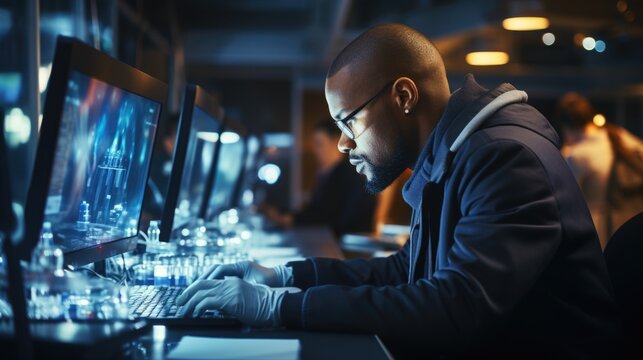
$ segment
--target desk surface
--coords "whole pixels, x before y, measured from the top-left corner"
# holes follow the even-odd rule
[[[380,359],[390,359],[388,352],[375,335],[312,332],[277,329],[268,330],[244,328],[240,329],[210,329],[170,328],[163,326],[154,326],[150,332],[133,342],[130,347],[126,349],[126,357],[136,359],[144,358],[155,359],[162,359],[174,348],[182,336],[205,336],[209,337],[299,339],[301,343],[300,359],[353,359],[357,358]],[[344,258],[341,250],[329,228],[321,227],[302,227],[269,234],[279,237],[278,246],[290,246],[297,247],[303,256],[308,257]]]
[[[183,336],[280,339],[300,339],[300,359],[352,359],[356,358],[387,359],[391,358],[386,349],[375,335],[359,334],[311,332],[282,329],[221,328],[174,328],[163,326],[154,326],[147,328],[140,328],[134,332],[129,331],[121,332],[118,324],[87,324],[60,323],[56,324],[40,324],[32,326],[32,331],[35,338],[39,338],[36,355],[48,358],[52,355],[68,354],[72,357],[99,358],[156,359],[163,359],[178,343]],[[281,232],[269,232],[265,235],[271,238],[272,246],[281,246],[296,247],[304,257],[313,257],[343,258],[343,255],[332,233],[328,228],[316,227],[296,228]],[[0,352],[11,354],[14,350],[11,335],[0,338]],[[6,336],[10,331],[4,331]]]
[[[297,227],[285,231],[271,234],[278,234],[280,241],[279,246],[290,246],[297,247],[304,257],[322,257],[342,259],[344,258],[342,251],[331,230],[327,227]]]
[[[125,350],[125,358],[136,359],[144,358],[153,359],[164,359],[172,349],[176,347],[181,337],[186,336],[233,338],[291,339],[299,339],[301,344],[299,359],[305,360],[310,359],[371,359],[392,359],[375,335],[357,334],[324,333],[314,332],[283,330],[263,330],[246,328],[234,330],[212,329],[174,329],[156,325],[150,333],[142,337]],[[211,352],[216,355],[216,348]]]

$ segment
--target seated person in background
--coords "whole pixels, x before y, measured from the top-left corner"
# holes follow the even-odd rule
[[[561,151],[578,182],[586,200],[603,249],[614,232],[626,221],[643,210],[643,142],[623,128],[613,124],[595,124],[593,120],[596,113],[588,100],[579,94],[571,92],[564,95],[559,99],[553,119],[560,124],[564,141]]]
[[[345,233],[354,232],[371,232],[373,228],[373,217],[376,201],[375,196],[366,192],[364,179],[354,170],[345,154],[338,151],[337,144],[341,133],[330,119],[319,123],[313,128],[312,143],[312,148],[318,164],[318,171],[315,186],[310,200],[304,208],[297,212],[284,214],[265,204],[262,209],[269,219],[285,227],[296,225],[326,225],[330,226],[338,239]]]
[[[403,190],[404,198],[413,209],[410,239],[402,250],[386,258],[343,261],[334,259],[312,258],[269,269],[249,261],[213,268],[176,298],[183,315],[196,316],[211,308],[236,316],[252,326],[282,326],[318,331],[366,332],[378,334],[397,357],[425,358],[445,354],[457,357],[502,359],[618,358],[619,321],[603,256],[590,214],[576,182],[559,151],[559,138],[543,115],[526,103],[526,94],[505,83],[489,91],[478,84],[469,73],[460,88],[451,95],[442,58],[432,43],[418,32],[401,24],[378,25],[353,40],[334,60],[326,77],[325,92],[329,109],[342,131],[338,146],[365,177],[370,191],[382,191],[408,167],[415,170]],[[269,287],[294,286],[305,291],[298,293],[285,293]]]
[[[374,218],[375,227],[375,232],[377,235],[381,234],[383,226],[388,224],[405,225],[409,225],[409,220],[411,216],[411,208],[404,201],[402,194],[403,185],[410,177],[412,173],[411,169],[406,169],[393,183],[378,194],[377,205]]]

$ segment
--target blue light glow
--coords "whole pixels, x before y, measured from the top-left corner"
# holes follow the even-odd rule
[[[603,53],[606,49],[606,44],[605,42],[601,40],[597,40],[595,44],[595,48],[593,49],[599,53]]]

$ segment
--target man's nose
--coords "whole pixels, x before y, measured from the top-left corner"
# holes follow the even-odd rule
[[[356,145],[355,142],[348,137],[344,134],[342,133],[338,142],[337,146],[339,151],[346,154],[351,150],[355,149]]]

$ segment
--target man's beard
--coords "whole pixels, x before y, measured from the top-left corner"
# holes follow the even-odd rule
[[[367,179],[365,186],[366,193],[375,194],[381,192],[397,179],[412,161],[412,156],[411,152],[400,137],[395,145],[392,156],[388,159],[384,165],[376,166],[367,157],[360,157],[371,169],[371,179]]]

